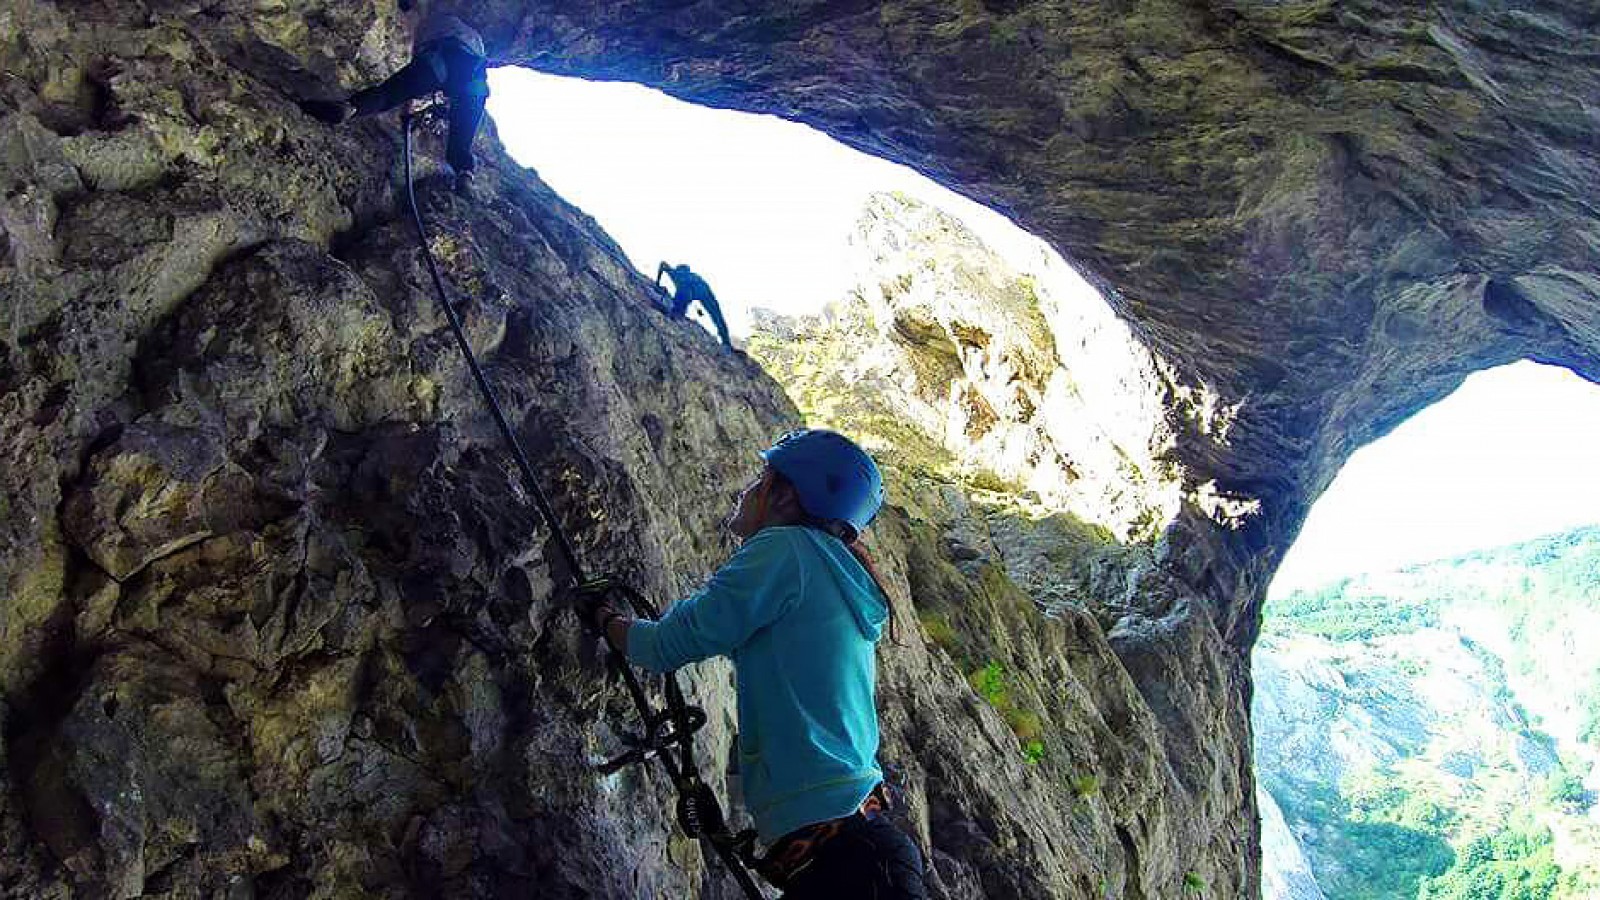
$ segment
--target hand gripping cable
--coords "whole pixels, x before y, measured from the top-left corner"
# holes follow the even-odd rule
[[[755,861],[754,846],[755,832],[749,829],[736,834],[728,828],[723,809],[714,792],[701,777],[693,754],[693,736],[708,720],[703,710],[687,703],[675,672],[663,676],[664,709],[657,711],[651,706],[635,670],[608,637],[608,663],[622,680],[639,716],[641,732],[622,738],[629,750],[598,767],[608,775],[634,763],[657,759],[677,790],[676,813],[679,825],[689,837],[707,840],[749,897],[756,898],[763,896],[748,869]],[[655,620],[657,613],[647,599],[630,586],[611,578],[597,578],[579,586],[580,593],[609,600],[614,608],[631,610],[635,617]]]
[[[654,709],[635,670],[608,639],[608,664],[622,681],[640,719],[641,732],[623,738],[630,749],[598,767],[603,774],[612,774],[632,764],[658,759],[677,792],[676,817],[687,836],[707,841],[750,900],[761,900],[763,895],[749,870],[753,855],[754,832],[731,833],[719,800],[700,775],[693,756],[693,736],[707,721],[704,711],[687,703],[675,673],[663,676],[664,710]],[[575,549],[541,487],[527,457],[471,347],[458,314],[449,297],[428,239],[428,230],[414,191],[412,125],[416,113],[408,108],[403,120],[403,152],[407,199],[421,249],[441,307],[478,388],[518,468],[524,486],[556,539],[557,547],[581,593],[619,601],[638,617],[656,619],[656,610],[641,593],[613,578],[587,578]]]

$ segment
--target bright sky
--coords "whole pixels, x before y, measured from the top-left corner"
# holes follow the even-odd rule
[[[1294,588],[1313,586],[1350,574],[1436,559],[1523,540],[1583,524],[1600,523],[1600,388],[1558,368],[1525,362],[1472,374],[1456,392],[1403,423],[1389,435],[1357,451],[1316,505],[1273,583],[1271,593],[1277,597]]]
[[[735,335],[748,333],[747,308],[757,305],[791,313],[811,312],[840,296],[848,276],[844,240],[869,192],[899,189],[959,216],[996,249],[1020,256],[1039,243],[999,215],[952,193],[909,170],[852,150],[807,127],[771,117],[700,108],[636,85],[594,83],[508,68],[492,71],[489,109],[507,149],[563,196],[596,218],[651,278],[658,262],[687,263],[711,282]],[[1273,594],[1359,571],[1386,568],[1520,540],[1600,519],[1600,389],[1560,370],[1525,363],[1477,374],[1452,395],[1356,453],[1314,509],[1273,584]]]
[[[1038,243],[1004,217],[941,187],[910,169],[859,153],[806,126],[776,118],[698,107],[634,84],[590,82],[508,67],[491,71],[489,109],[504,146],[562,196],[596,218],[627,252],[636,267],[653,279],[659,262],[686,263],[710,283],[736,337],[748,334],[748,308],[763,307],[794,313],[814,311],[839,297],[848,284],[844,242],[869,192],[891,190],[906,192],[957,215],[991,244]]]

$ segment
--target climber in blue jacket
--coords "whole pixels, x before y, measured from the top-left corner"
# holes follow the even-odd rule
[[[381,83],[358,92],[343,100],[306,100],[299,103],[305,113],[330,124],[340,124],[352,117],[381,113],[441,91],[449,100],[446,159],[455,171],[457,189],[466,189],[475,166],[471,146],[484,114],[489,88],[486,77],[487,64],[485,42],[476,30],[456,16],[431,11],[420,15],[414,34],[413,58],[407,65]],[[415,0],[401,0],[401,10],[411,13]]]
[[[720,307],[708,283],[685,264],[673,265],[663,261],[658,268],[656,283],[659,288],[662,275],[666,275],[672,279],[674,291],[666,311],[670,318],[685,318],[691,304],[698,302],[710,317],[724,345],[731,348],[732,341]]]
[[[727,526],[743,543],[701,590],[673,606],[659,621],[636,620],[606,605],[593,611],[595,625],[635,664],[660,673],[718,655],[731,658],[735,668],[739,727],[738,756],[745,804],[768,851],[757,869],[791,900],[872,896],[884,900],[924,900],[923,867],[918,848],[883,815],[886,795],[878,761],[879,731],[875,705],[875,645],[891,615],[886,591],[858,539],[884,502],[881,476],[871,457],[851,440],[833,431],[810,429],[789,433],[762,454],[766,467],[741,493]]]

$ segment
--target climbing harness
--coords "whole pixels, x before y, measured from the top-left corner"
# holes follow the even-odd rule
[[[707,841],[750,900],[760,900],[764,896],[749,871],[754,862],[755,831],[730,832],[717,795],[701,777],[693,755],[693,736],[708,721],[703,709],[688,704],[674,672],[663,675],[664,710],[654,709],[635,670],[608,637],[608,665],[619,675],[640,719],[641,733],[622,737],[629,750],[599,766],[600,773],[612,774],[632,764],[658,760],[677,792],[676,818],[687,836]],[[407,199],[420,246],[441,307],[477,385],[521,474],[522,482],[551,531],[581,596],[618,601],[638,617],[653,620],[658,616],[652,604],[634,588],[612,577],[587,578],[574,546],[563,529],[469,343],[458,314],[450,300],[428,239],[428,231],[414,190],[412,125],[418,111],[408,106],[403,119],[403,152]]]
[[[869,820],[882,816],[890,803],[888,789],[881,782],[850,816],[825,821],[806,826],[785,836],[770,848],[765,858],[756,862],[756,869],[771,883],[785,890],[796,876],[815,861],[821,848],[844,831],[854,818]]]

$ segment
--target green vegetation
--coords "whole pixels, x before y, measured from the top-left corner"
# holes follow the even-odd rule
[[[1277,773],[1263,773],[1263,782],[1290,819],[1310,827],[1318,858],[1336,860],[1338,865],[1315,870],[1327,897],[1354,900],[1551,900],[1590,896],[1586,887],[1557,866],[1552,833],[1536,819],[1537,807],[1517,807],[1508,818],[1504,806],[1485,805],[1485,776],[1478,778],[1465,794],[1452,794],[1441,778],[1428,776],[1421,760],[1403,769],[1382,768],[1347,778],[1337,788]],[[1549,806],[1580,813],[1594,800],[1578,779],[1561,770],[1549,779],[1546,792]]]
[[[1592,674],[1589,684],[1576,695],[1579,711],[1578,740],[1600,751],[1600,670]]]
[[[1522,815],[1497,833],[1477,837],[1467,844],[1454,867],[1438,877],[1425,879],[1417,896],[1421,900],[1549,900],[1558,896],[1562,881],[1561,872],[1554,861],[1552,836],[1548,830],[1533,823],[1529,817]]]
[[[1198,894],[1204,891],[1206,884],[1203,878],[1193,871],[1185,873],[1183,881],[1185,891]]]
[[[1038,714],[1019,705],[1015,698],[1008,674],[1000,662],[991,660],[984,666],[968,674],[968,681],[976,692],[998,710],[1018,739],[1026,760],[1030,764],[1036,764],[1045,757],[1045,749],[1042,739],[1042,722]]]
[[[1002,711],[1008,725],[1021,741],[1026,745],[1039,739],[1043,730],[1042,721],[1038,714],[1030,710],[1014,705],[1008,709]]]
[[[1086,801],[1099,793],[1099,782],[1097,776],[1090,774],[1081,774],[1073,777],[1070,782],[1074,795],[1080,800]]]
[[[1303,780],[1301,772],[1260,772],[1261,780],[1299,831],[1320,885],[1330,900],[1566,900],[1600,896],[1600,861],[1591,862],[1600,833],[1586,817],[1598,798],[1583,785],[1593,760],[1570,742],[1600,749],[1600,667],[1595,664],[1589,636],[1600,617],[1600,527],[1586,527],[1513,546],[1420,565],[1397,573],[1351,578],[1268,602],[1262,633],[1277,637],[1311,636],[1339,644],[1382,643],[1333,651],[1342,687],[1373,711],[1379,728],[1390,714],[1398,729],[1391,745],[1402,755],[1390,765],[1329,785]],[[1434,709],[1439,721],[1409,719],[1407,695],[1426,681],[1456,675],[1436,660],[1441,645],[1470,653],[1483,680],[1473,691],[1493,713],[1493,725],[1476,718],[1455,723],[1450,709]],[[1439,633],[1414,643],[1403,637],[1425,628]],[[1462,734],[1463,727],[1492,728],[1493,734]]]
[[[1336,641],[1367,640],[1383,636],[1408,633],[1438,624],[1436,609],[1431,602],[1360,594],[1349,578],[1312,591],[1297,591],[1280,601],[1269,603],[1266,610],[1265,629],[1270,634],[1309,634]]]
[[[1264,629],[1268,634],[1310,634],[1337,641],[1365,640],[1438,626],[1443,609],[1470,603],[1492,607],[1510,614],[1509,635],[1520,643],[1525,633],[1538,633],[1560,624],[1556,619],[1572,609],[1600,609],[1600,527],[1586,527],[1508,547],[1412,567],[1405,572],[1417,577],[1418,587],[1401,597],[1375,593],[1358,579],[1346,578],[1314,590],[1301,590],[1266,604]],[[1596,672],[1588,698],[1595,732],[1600,732],[1600,672]],[[1523,577],[1504,585],[1486,581],[1483,571],[1494,573],[1525,570]],[[1531,671],[1532,660],[1509,660],[1522,671]]]
[[[1562,769],[1550,777],[1547,787],[1547,800],[1553,805],[1573,814],[1585,812],[1593,806],[1594,798],[1585,788],[1581,779],[1566,770]]]
[[[1020,494],[1024,491],[1022,485],[1014,481],[1008,480],[988,469],[977,469],[965,475],[962,480],[972,489],[1005,494]]]
[[[1448,872],[1456,858],[1435,824],[1439,815],[1435,804],[1424,800],[1417,803],[1409,792],[1396,782],[1351,786],[1357,798],[1353,802],[1328,785],[1291,778],[1282,778],[1266,784],[1288,817],[1309,823],[1315,830],[1317,843],[1328,857],[1342,861],[1338,871],[1315,873],[1327,896],[1351,900],[1388,900],[1418,897],[1418,890],[1425,879]]]
[[[947,615],[930,611],[919,611],[918,617],[924,631],[930,640],[947,652],[955,653],[958,643],[956,632]]]
[[[968,679],[969,683],[978,694],[997,708],[1010,703],[1009,691],[1006,686],[1004,668],[998,661],[991,661],[983,667],[969,674]]]
[[[1350,812],[1357,820],[1369,822],[1386,822],[1424,831],[1442,833],[1456,822],[1456,812],[1444,802],[1414,789],[1416,782],[1402,779],[1391,769],[1385,768],[1347,779],[1340,789]]]

